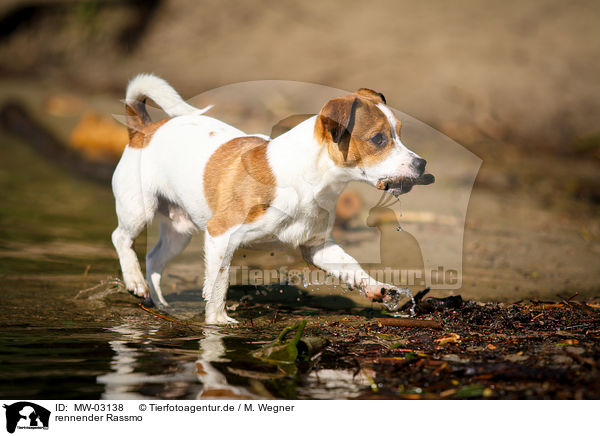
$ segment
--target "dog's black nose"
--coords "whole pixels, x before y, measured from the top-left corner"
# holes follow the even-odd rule
[[[414,158],[412,161],[411,165],[413,166],[415,170],[419,172],[419,174],[423,174],[424,171],[427,163],[427,161],[421,158]]]

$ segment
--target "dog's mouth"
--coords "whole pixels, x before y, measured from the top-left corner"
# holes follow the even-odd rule
[[[390,178],[385,178],[378,180],[376,187],[377,189],[386,191],[397,197],[408,192],[416,185],[428,185],[435,182],[435,177],[431,174],[424,174],[415,178],[404,177]]]

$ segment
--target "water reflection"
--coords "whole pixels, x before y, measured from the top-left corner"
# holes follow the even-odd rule
[[[212,364],[216,362],[230,362],[229,359],[224,358],[226,351],[224,341],[225,335],[219,331],[219,327],[206,327],[204,331],[204,338],[200,340],[200,355],[196,363],[196,370],[199,381],[204,385],[197,399],[218,398],[252,399],[259,398],[247,389],[242,387],[229,385],[225,375],[217,370]]]
[[[97,382],[106,386],[102,399],[148,399],[152,398],[173,399],[189,399],[194,398],[193,394],[199,390],[194,372],[194,363],[190,359],[182,358],[181,353],[176,350],[171,354],[162,350],[158,339],[148,339],[157,333],[157,329],[144,331],[126,325],[122,325],[109,330],[121,334],[121,339],[108,341],[115,354],[110,365],[111,371],[97,378]]]
[[[169,334],[157,328],[145,329],[124,324],[110,329],[111,333],[119,335],[108,343],[114,353],[108,372],[97,377],[97,383],[104,386],[103,399],[229,399],[310,398],[327,399],[356,397],[368,391],[371,381],[368,375],[361,371],[331,368],[322,364],[314,366],[294,377],[288,377],[275,367],[270,367],[252,358],[251,353],[260,346],[253,337],[228,335],[221,327],[204,327],[200,336],[186,336],[177,332]]]

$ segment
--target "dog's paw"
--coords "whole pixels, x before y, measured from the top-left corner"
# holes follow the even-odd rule
[[[374,285],[367,285],[362,287],[362,290],[366,296],[374,302],[381,302],[390,310],[394,311],[399,307],[401,299],[404,297],[412,298],[412,294],[408,288],[403,288],[383,283],[379,283]]]
[[[365,285],[360,287],[360,289],[366,297],[375,302],[381,302],[385,294],[385,285],[379,284],[374,285]]]
[[[408,297],[412,300],[413,305],[410,311],[414,311],[414,299],[411,292],[408,288],[402,288],[393,286],[385,289],[383,298],[381,302],[389,311],[393,312],[397,310],[401,305],[403,298]]]
[[[139,298],[143,298],[145,299],[149,298],[149,290],[148,286],[145,281],[141,281],[137,280],[138,281],[125,281],[126,288],[129,293]]]
[[[224,325],[225,324],[238,324],[238,321],[230,317],[224,312],[220,313],[212,314],[207,313],[205,317],[205,323],[208,324]]]

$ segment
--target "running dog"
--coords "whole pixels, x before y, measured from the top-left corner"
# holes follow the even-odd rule
[[[358,288],[370,299],[379,301],[401,293],[410,294],[409,290],[376,281],[331,238],[337,199],[349,181],[362,181],[397,196],[409,191],[414,184],[430,184],[434,177],[424,173],[426,161],[405,147],[400,139],[401,123],[387,106],[382,93],[363,88],[346,96],[329,100],[318,113],[275,139],[260,135],[249,136],[242,131],[217,119],[203,115],[209,108],[199,109],[187,104],[167,82],[157,76],[144,74],[136,77],[128,84],[125,101],[130,140],[113,175],[112,186],[115,198],[118,226],[111,237],[118,254],[126,288],[137,297],[151,298],[156,303],[167,305],[160,288],[161,274],[167,263],[187,246],[194,232],[201,229],[205,236],[205,277],[203,296],[206,301],[205,322],[211,324],[236,323],[227,313],[225,304],[231,258],[238,247],[276,242],[298,247],[306,261],[343,281],[351,288]],[[132,246],[134,240],[157,215],[160,220],[160,240],[146,257],[146,280]],[[151,99],[171,117],[152,123],[146,108],[146,99]]]

